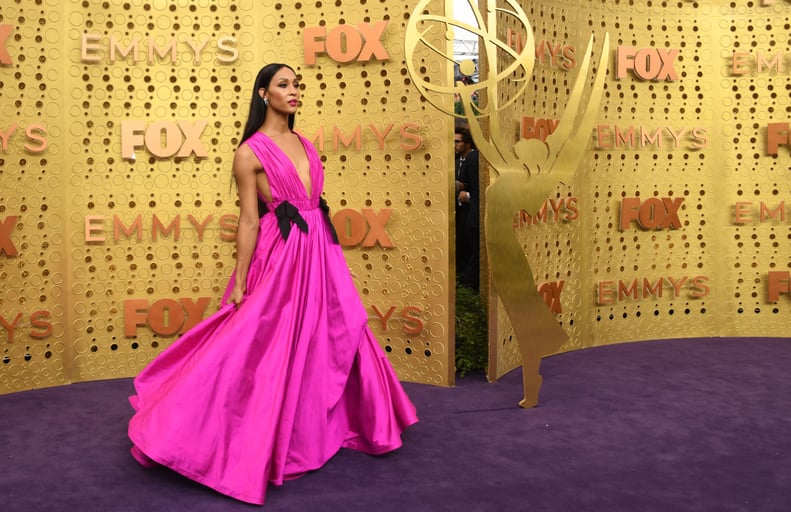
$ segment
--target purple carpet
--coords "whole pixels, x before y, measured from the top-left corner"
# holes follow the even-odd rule
[[[540,407],[520,410],[521,376],[517,370],[493,385],[476,375],[460,379],[455,389],[406,383],[422,421],[406,432],[402,450],[377,458],[344,449],[320,470],[269,491],[264,511],[364,511],[387,512],[424,511],[760,511],[791,512],[791,339],[700,339],[634,343],[589,349],[546,358],[541,366],[544,380]],[[143,470],[129,455],[126,425],[131,412],[126,399],[132,390],[130,378],[0,395],[0,511],[7,512],[222,512],[260,509],[227,498],[164,469]]]

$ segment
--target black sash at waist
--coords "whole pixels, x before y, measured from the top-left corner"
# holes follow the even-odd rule
[[[276,216],[279,230],[284,240],[287,240],[292,228],[292,224],[304,233],[308,233],[308,225],[296,207],[288,201],[283,201],[275,208],[274,212]],[[338,236],[331,221],[329,207],[324,198],[320,198],[319,207],[322,210],[323,216],[328,226],[335,244],[339,244]]]

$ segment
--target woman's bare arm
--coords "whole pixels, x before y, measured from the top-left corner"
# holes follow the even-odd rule
[[[235,285],[229,297],[229,302],[240,305],[246,292],[246,284],[249,267],[255,247],[259,229],[258,202],[256,183],[256,176],[261,169],[259,161],[250,148],[246,145],[242,145],[236,151],[233,163],[233,172],[238,191],[240,208],[238,224],[236,235],[236,250]]]

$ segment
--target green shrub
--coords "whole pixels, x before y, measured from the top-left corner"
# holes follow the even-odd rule
[[[488,341],[487,316],[479,296],[472,290],[457,283],[456,293],[455,340],[455,358],[456,370],[461,378],[468,373],[473,372],[481,372],[486,370],[488,358]]]

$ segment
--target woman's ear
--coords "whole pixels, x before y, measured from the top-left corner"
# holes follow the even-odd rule
[[[258,94],[263,100],[264,98],[265,90],[266,89],[262,87],[258,89]]]

